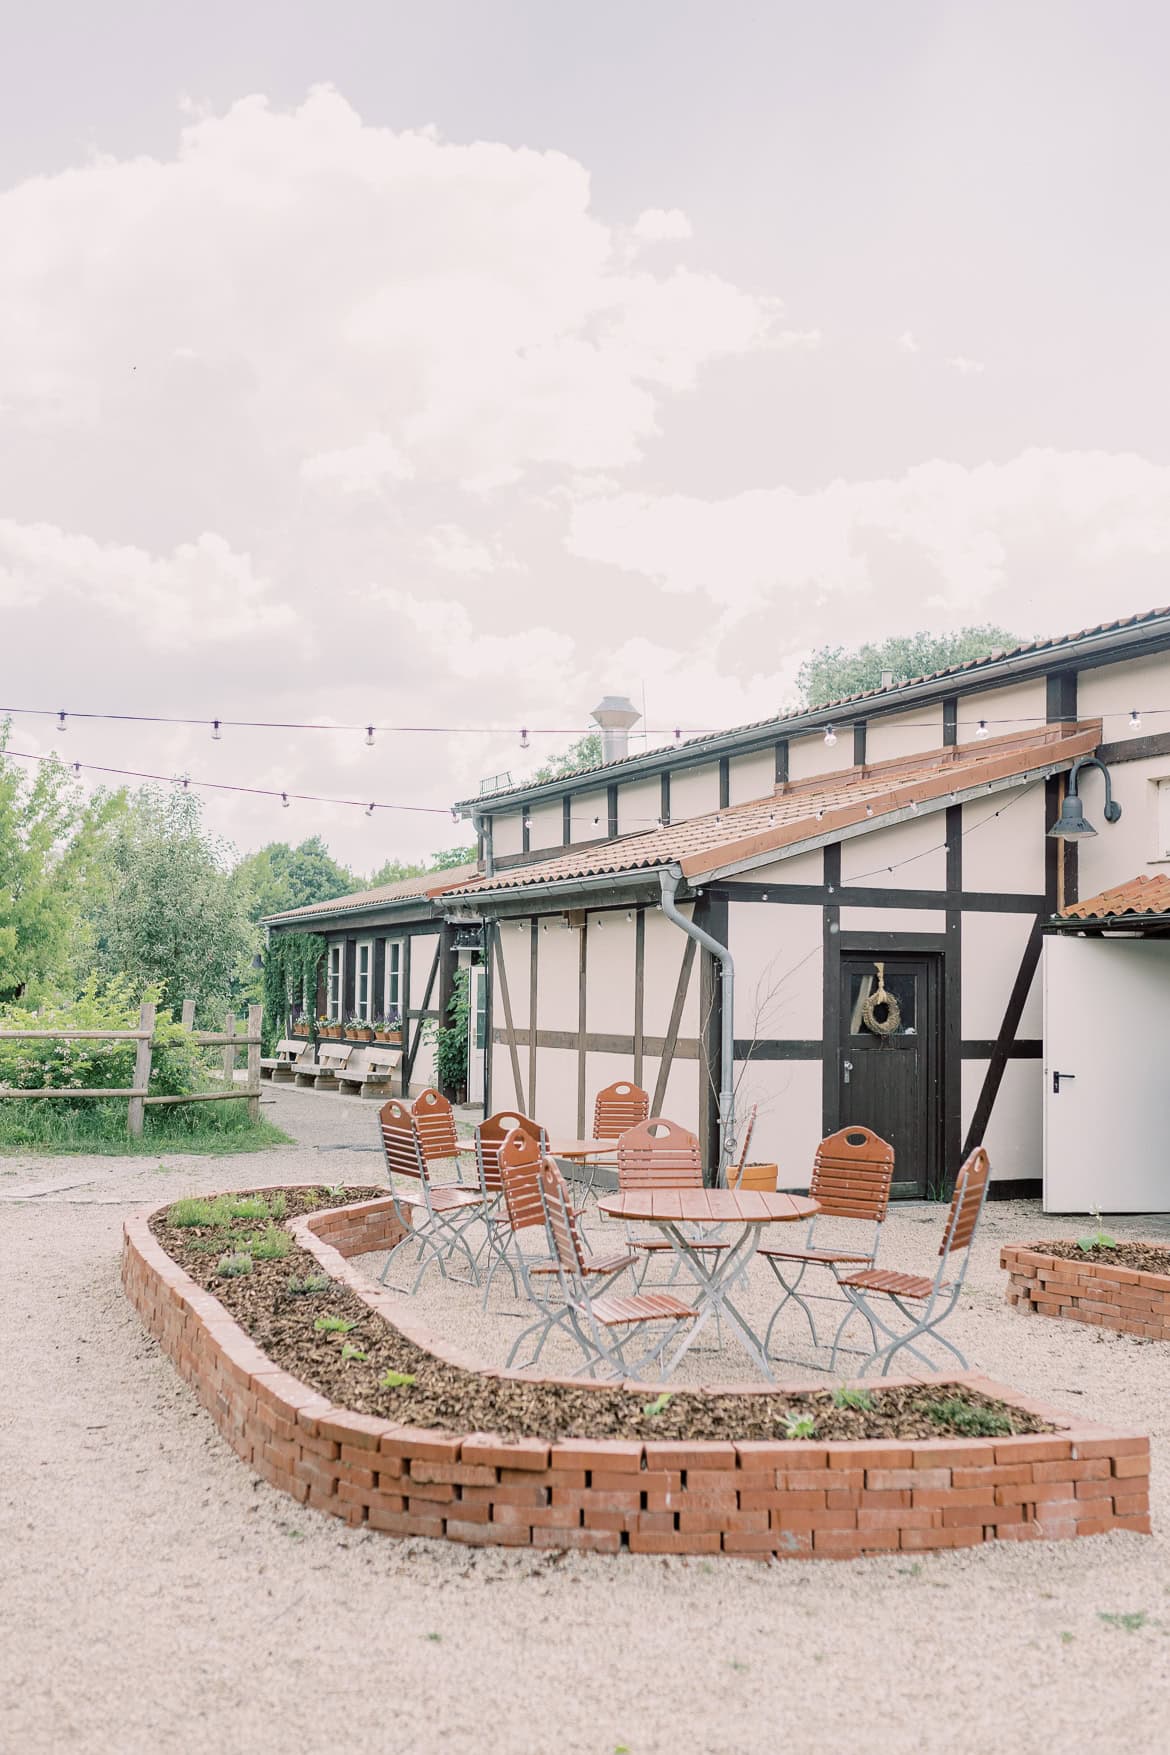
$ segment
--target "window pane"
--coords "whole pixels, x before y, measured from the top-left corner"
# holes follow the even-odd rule
[[[878,980],[876,972],[869,974],[853,973],[850,978],[850,1011],[849,1034],[858,1036],[917,1035],[916,1001],[917,997],[917,978],[910,974],[886,974],[884,983],[885,991],[894,997],[898,1019],[896,1029],[887,1028],[894,1011],[882,1001],[871,1009],[872,1022],[867,1021],[865,1014],[866,1005],[878,988]]]

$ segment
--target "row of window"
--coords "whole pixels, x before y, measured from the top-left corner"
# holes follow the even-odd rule
[[[375,993],[375,940],[368,939],[357,942],[354,948],[353,1015],[368,1023],[375,1016],[389,1017],[392,1013],[402,1018],[402,940],[386,939],[383,990],[381,994]],[[328,953],[326,999],[327,1015],[332,1022],[343,1018],[346,978],[346,944],[339,941],[330,945]]]

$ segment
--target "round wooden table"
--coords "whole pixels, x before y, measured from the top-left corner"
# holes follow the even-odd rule
[[[661,1229],[670,1241],[678,1259],[698,1285],[697,1316],[681,1346],[664,1367],[664,1376],[671,1375],[714,1315],[725,1318],[760,1371],[769,1381],[774,1378],[761,1344],[744,1317],[730,1301],[729,1290],[757,1250],[764,1226],[810,1219],[820,1209],[817,1200],[793,1194],[705,1189],[649,1189],[602,1196],[598,1201],[599,1211],[624,1221],[649,1223]],[[694,1245],[704,1240],[687,1236],[684,1226],[739,1228],[740,1236],[727,1248],[709,1251],[710,1267]]]

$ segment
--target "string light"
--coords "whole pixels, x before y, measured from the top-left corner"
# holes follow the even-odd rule
[[[985,739],[989,734],[988,722],[984,719],[980,719],[977,724],[975,736],[979,739]]]
[[[461,815],[458,809],[454,805],[451,808],[451,817],[453,822],[457,824],[461,821]]]
[[[1141,729],[1142,721],[1141,715],[1139,711],[1135,710],[1130,712],[1129,717],[1129,728],[1136,731]]]
[[[213,741],[221,741],[222,737],[221,727],[221,723],[219,719],[213,719],[211,735]]]
[[[872,818],[874,814],[874,811],[872,803],[867,803],[866,808],[866,814],[867,818]]]
[[[58,732],[65,732],[67,729],[67,718],[65,710],[58,711],[58,722],[56,728]]]
[[[838,740],[833,724],[829,724],[826,728],[824,734],[824,742],[826,746],[831,747],[835,746]]]
[[[373,725],[367,725],[366,732],[365,743],[367,747],[372,747],[375,742],[375,729]]]
[[[366,817],[373,817],[375,810],[375,805],[372,801],[367,807],[365,813]]]
[[[674,731],[674,739],[676,743],[681,741],[682,735],[681,729],[676,727]]]
[[[815,819],[818,822],[822,821],[824,816],[824,809],[819,807],[816,812]]]
[[[911,799],[909,805],[910,812],[913,814],[918,814],[919,808],[917,801],[915,799]]]
[[[282,807],[286,809],[290,808],[290,800],[287,792],[282,792],[281,797]]]

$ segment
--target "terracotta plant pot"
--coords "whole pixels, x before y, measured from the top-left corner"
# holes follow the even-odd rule
[[[778,1165],[774,1163],[748,1163],[744,1167],[742,1179],[737,1186],[743,1191],[768,1192],[777,1192]],[[733,1179],[733,1175],[729,1171],[729,1184]]]

